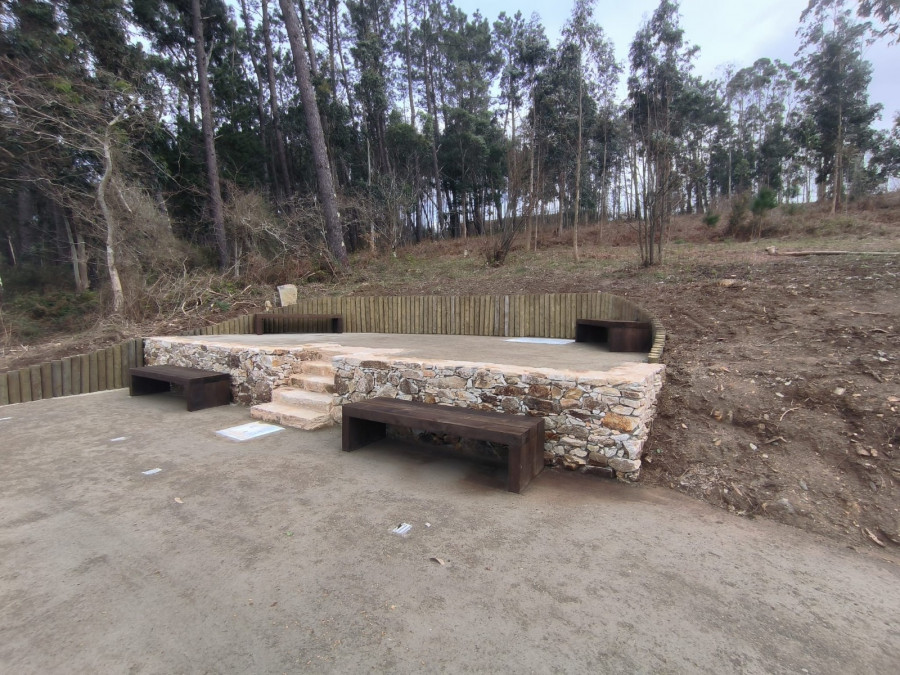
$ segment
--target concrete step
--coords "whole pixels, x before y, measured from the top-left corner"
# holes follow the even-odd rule
[[[291,386],[311,392],[329,393],[333,393],[335,389],[334,384],[334,375],[293,374],[290,377]]]
[[[317,412],[320,414],[329,414],[332,407],[332,396],[326,393],[314,392],[302,389],[290,387],[278,387],[272,391],[272,401],[275,403],[303,407]]]
[[[250,410],[251,418],[274,423],[304,430],[315,430],[327,427],[333,426],[334,422],[329,414],[306,408],[288,404],[272,402],[253,406]]]
[[[299,372],[304,374],[324,376],[334,377],[335,371],[330,361],[304,361],[300,363]]]

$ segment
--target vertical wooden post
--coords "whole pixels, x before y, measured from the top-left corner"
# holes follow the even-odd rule
[[[62,396],[68,396],[78,392],[73,392],[72,369],[72,357],[67,357],[62,360]]]
[[[39,365],[29,367],[31,390],[31,400],[35,401],[43,399],[41,368]]]
[[[51,391],[53,397],[59,397],[63,395],[63,364],[61,360],[55,360],[50,363],[51,377]]]
[[[41,384],[42,398],[53,398],[53,384],[51,363],[47,362],[42,364],[39,366],[40,372]]]
[[[4,375],[7,378],[9,403],[12,404],[23,402],[20,383],[20,371],[12,371]]]
[[[21,402],[29,402],[33,400],[32,391],[32,387],[31,372],[29,368],[24,368],[19,370],[20,394]]]

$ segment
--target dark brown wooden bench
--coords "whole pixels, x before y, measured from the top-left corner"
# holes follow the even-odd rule
[[[444,433],[470,439],[506,444],[509,449],[507,490],[519,494],[544,467],[544,418],[498,413],[457,407],[384,398],[374,398],[359,402],[343,404],[342,409],[342,450],[350,451],[384,438],[387,426],[392,425],[437,433]]]
[[[171,390],[171,385],[177,385],[182,388],[188,411],[194,411],[216,406],[225,405],[231,402],[231,379],[229,374],[193,368],[168,365],[130,367],[130,395],[134,396],[166,392]]]
[[[254,334],[259,335],[266,333],[287,333],[320,332],[343,333],[343,316],[334,314],[266,314],[258,313],[253,315]],[[316,330],[309,330],[313,326]]]
[[[616,352],[648,352],[652,345],[652,339],[651,326],[649,322],[613,320],[576,319],[575,341],[608,344],[609,351]]]

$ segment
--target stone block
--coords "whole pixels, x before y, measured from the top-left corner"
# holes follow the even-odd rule
[[[595,466],[604,467],[608,466],[609,460],[605,455],[599,452],[589,452],[588,458],[589,464]]]
[[[298,290],[296,285],[292,284],[285,284],[277,287],[280,305],[283,307],[297,304],[298,296]]]
[[[630,433],[635,429],[638,423],[635,419],[611,412],[605,415],[601,422],[602,425],[608,428],[619,431]]]
[[[529,386],[528,391],[528,395],[535,398],[541,398],[545,399],[550,397],[551,393],[550,387],[543,385],[534,384]]]
[[[640,460],[634,460],[623,458],[618,458],[617,457],[609,459],[608,466],[613,469],[618,473],[629,473],[637,471],[640,469],[641,464]]]

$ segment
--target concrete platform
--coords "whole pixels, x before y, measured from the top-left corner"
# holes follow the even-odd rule
[[[426,454],[388,441],[343,454],[337,429],[312,433],[288,430],[240,444],[214,432],[247,422],[247,408],[228,406],[187,413],[181,399],[165,395],[130,399],[122,390],[3,407],[0,436],[0,673],[141,672],[283,673],[298,672],[837,673],[894,672],[900,660],[900,569],[894,564],[773,522],[744,520],[668,491],[628,486],[568,472],[544,472],[522,496],[503,491],[503,472]],[[401,521],[413,525],[406,538],[390,533]],[[601,535],[594,522],[601,514],[607,523]]]
[[[570,342],[563,344],[545,344],[520,342],[521,338],[486,337],[481,336],[364,333],[312,333],[306,334],[229,335],[178,337],[178,341],[199,344],[219,344],[264,349],[290,349],[315,345],[334,353],[371,353],[446,362],[474,362],[527,367],[579,371],[607,371],[618,366],[633,363],[647,363],[647,355],[643,353],[613,353],[601,345]]]

